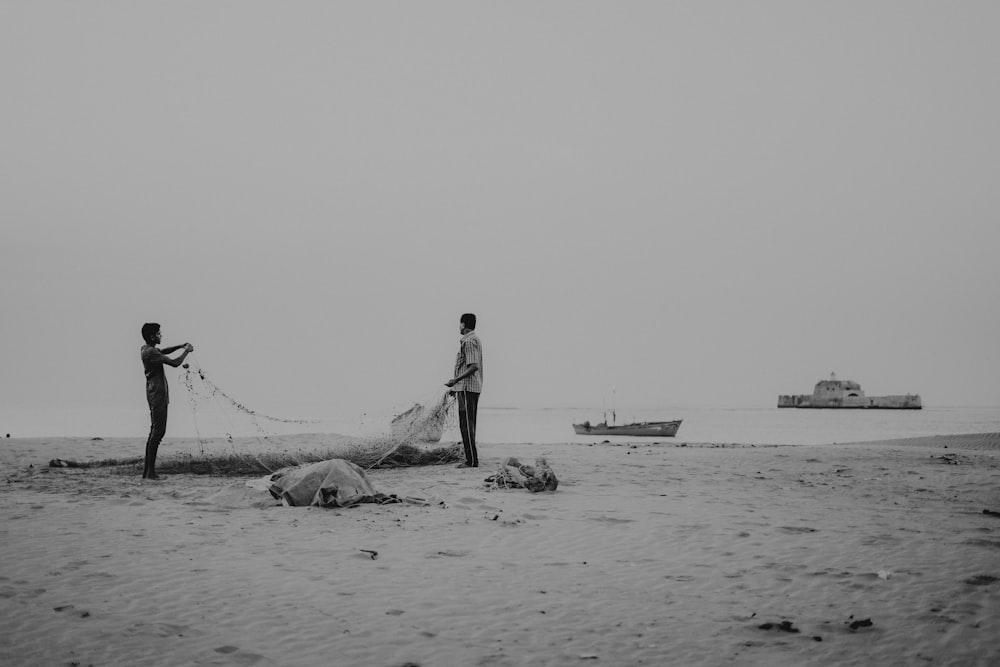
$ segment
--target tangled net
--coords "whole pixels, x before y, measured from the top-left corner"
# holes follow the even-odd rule
[[[485,479],[485,484],[490,490],[501,489],[522,488],[531,492],[550,491],[555,491],[558,486],[558,480],[544,457],[536,458],[534,466],[520,463],[516,458],[510,457],[498,465],[497,473]]]
[[[305,420],[282,419],[262,414],[248,408],[231,397],[210,380],[202,369],[188,367],[183,377],[195,422],[199,454],[161,454],[157,463],[158,471],[170,474],[198,474],[244,476],[269,474],[281,469],[338,458],[346,460],[366,469],[445,464],[463,460],[464,456],[460,443],[431,448],[427,445],[439,442],[444,432],[455,420],[454,399],[450,392],[442,392],[425,406],[419,403],[393,418],[388,432],[370,436],[322,438],[328,442],[310,450],[281,448],[290,441],[315,439],[316,435],[273,437],[262,425],[262,421],[297,424],[317,423]],[[218,412],[228,413],[249,421],[256,432],[256,447],[240,446],[241,439],[246,446],[246,438],[234,440],[230,432],[223,438],[207,438],[202,436],[197,419],[202,405],[214,401]],[[112,458],[95,461],[52,460],[49,467],[110,468],[123,474],[131,474],[143,468],[143,456],[123,459]],[[230,431],[236,431],[235,424],[230,424]]]
[[[200,459],[180,463],[182,469],[177,472],[197,472],[204,470],[212,474],[252,474],[269,473],[284,468],[337,458],[344,459],[366,469],[438,464],[458,461],[463,455],[460,446],[454,445],[435,448],[422,447],[417,444],[439,442],[445,430],[452,422],[454,399],[450,392],[442,392],[428,407],[418,403],[392,419],[390,433],[348,439],[337,446],[310,452],[268,452],[261,454],[240,454],[234,451],[226,455],[208,455],[203,445]],[[186,373],[184,383],[188,390],[193,412],[197,413],[198,397],[222,398],[234,409],[248,418],[264,439],[269,437],[258,420],[298,424],[315,423],[304,420],[277,419],[251,410],[228,395],[207,377],[200,367]],[[170,468],[159,465],[164,472],[171,472]],[[198,380],[205,386],[199,389]]]

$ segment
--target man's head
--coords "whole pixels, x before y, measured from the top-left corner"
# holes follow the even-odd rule
[[[471,313],[464,313],[460,319],[460,327],[463,334],[469,331],[475,330],[476,324],[476,315]]]
[[[157,323],[146,323],[142,326],[141,333],[143,338],[147,343],[152,345],[158,341],[156,339],[160,331],[160,325]]]

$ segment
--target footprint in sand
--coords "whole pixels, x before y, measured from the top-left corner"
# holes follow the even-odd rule
[[[17,597],[34,598],[46,592],[46,589],[42,588],[26,590],[20,590],[16,588],[8,586],[4,586],[3,588],[0,588],[0,598],[12,598]],[[22,582],[14,582],[18,584]]]
[[[470,552],[467,550],[440,550],[436,552],[427,556],[429,558],[454,557],[463,557],[468,556]]]
[[[1000,541],[991,540],[983,539],[970,539],[965,541],[962,543],[968,545],[977,546],[1000,549]]]
[[[633,519],[622,519],[613,517],[605,516],[598,516],[596,517],[587,517],[587,520],[591,521],[604,522],[614,524],[618,524],[631,523],[636,521]]]
[[[182,637],[186,634],[195,634],[189,626],[165,623],[137,623],[125,629],[125,634],[132,636],[137,635],[151,635],[159,637],[171,637],[175,636]]]
[[[817,532],[817,529],[809,527],[782,526],[780,529],[782,531],[791,534],[797,534],[810,533]]]
[[[86,618],[90,617],[90,612],[85,610],[77,610],[74,605],[70,604],[69,605],[65,605],[54,607],[53,610],[60,613],[63,612],[73,612],[73,614],[78,616],[82,618]]]
[[[213,649],[215,652],[224,655],[229,656],[229,661],[235,664],[242,665],[252,665],[263,660],[265,656],[254,653],[242,651],[236,646],[226,645]]]

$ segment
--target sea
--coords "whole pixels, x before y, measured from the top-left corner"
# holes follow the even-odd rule
[[[663,439],[679,442],[729,444],[829,444],[939,435],[1000,432],[1000,407],[925,408],[920,410],[847,410],[779,409],[775,407],[704,407],[673,408],[660,412],[645,411],[637,415],[618,412],[614,421],[620,424],[643,420],[658,421],[681,419],[682,423],[676,437]],[[630,438],[575,435],[571,425],[589,419],[593,424],[604,420],[604,411],[569,409],[494,409],[482,411],[479,421],[479,439],[485,442],[588,442]]]
[[[635,421],[683,420],[676,437],[660,439],[672,442],[732,444],[829,444],[941,435],[1000,432],[1000,407],[926,407],[920,410],[868,410],[781,409],[770,406],[723,407],[719,406],[670,407],[632,412],[620,409],[615,412],[586,407],[504,407],[480,406],[477,438],[480,443],[591,443],[606,440],[656,440],[623,436],[576,435],[571,424],[585,421],[623,424]],[[288,408],[283,414],[308,417],[304,419],[280,419],[260,414],[216,413],[190,408],[182,402],[172,403],[166,438],[254,437],[267,435],[330,434],[365,437],[389,432],[393,411],[346,410],[334,415],[314,408],[298,411]],[[20,409],[0,407],[0,437],[145,437],[148,430],[148,412],[143,409]],[[461,440],[456,420],[452,417],[442,440]]]

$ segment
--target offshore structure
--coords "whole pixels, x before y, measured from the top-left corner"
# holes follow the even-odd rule
[[[922,409],[922,403],[919,394],[875,396],[866,396],[858,383],[846,380],[838,380],[832,372],[829,380],[822,380],[817,383],[812,394],[788,395],[779,395],[777,408],[817,408],[840,409]]]

